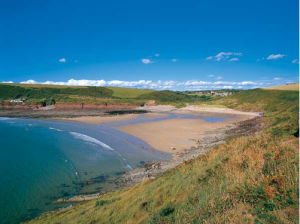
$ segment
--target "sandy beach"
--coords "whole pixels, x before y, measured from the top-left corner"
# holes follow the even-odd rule
[[[172,106],[149,106],[144,108],[145,109],[152,112],[145,114],[129,114],[113,116],[85,116],[70,118],[55,118],[71,121],[75,121],[92,124],[111,123],[116,122],[129,121],[142,116],[145,121],[152,119],[167,117],[170,113],[200,116],[199,119],[187,119],[177,118],[151,122],[140,123],[132,125],[119,127],[116,129],[139,138],[146,142],[155,149],[165,152],[175,154],[195,146],[205,137],[205,132],[223,128],[233,123],[253,118],[259,115],[257,112],[243,112],[225,108],[210,108],[195,106],[189,106],[178,109]],[[221,117],[228,118],[224,121],[214,123],[210,122],[206,122],[204,119],[200,119],[200,117]],[[236,118],[232,119],[232,114]]]
[[[142,115],[140,114],[127,114],[123,115],[105,116],[85,116],[69,118],[52,118],[54,119],[58,119],[72,121],[76,121],[85,123],[94,124],[108,123],[115,122],[128,121],[136,118]],[[169,114],[157,113],[147,113],[144,119],[147,120],[165,117],[169,116],[167,115]]]
[[[117,129],[137,137],[143,140],[156,149],[164,152],[171,153],[176,153],[181,151],[185,149],[189,149],[196,146],[198,141],[201,141],[201,138],[205,137],[204,134],[205,132],[220,128],[225,127],[230,124],[241,121],[251,118],[251,116],[245,115],[237,115],[235,119],[228,119],[222,122],[213,123],[200,119],[172,119],[154,122],[147,123],[143,123],[127,126],[120,127]]]
[[[249,112],[239,111],[227,108],[223,108],[209,107],[204,107],[198,106],[190,105],[183,108],[180,108],[179,111],[184,112],[182,111],[197,112],[201,112],[218,113],[226,114],[239,115],[246,115],[250,117],[254,117],[258,116],[258,112]]]
[[[139,114],[126,114],[124,115],[106,116],[86,116],[70,118],[55,118],[53,119],[58,119],[71,121],[75,121],[92,124],[99,124],[104,123],[117,122],[131,120],[141,115]]]

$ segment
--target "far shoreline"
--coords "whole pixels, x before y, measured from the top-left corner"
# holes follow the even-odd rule
[[[180,153],[182,151],[193,147],[205,137],[205,132],[220,129],[238,122],[247,120],[259,116],[258,112],[246,112],[234,110],[228,108],[202,107],[190,105],[183,108],[175,108],[174,106],[162,105],[148,106],[134,108],[137,110],[143,110],[147,111],[145,121],[148,119],[164,118],[172,114],[197,116],[200,119],[169,119],[158,121],[143,122],[136,124],[117,127],[115,129],[136,137],[140,139],[159,151],[174,154]],[[106,124],[130,121],[139,117],[142,114],[135,114],[131,113],[129,114],[93,116],[63,117],[53,117],[52,119],[80,122],[90,124]],[[213,122],[206,122],[203,117],[215,117],[210,115],[214,115],[217,117],[224,117],[225,121]],[[231,115],[235,118],[226,117]]]

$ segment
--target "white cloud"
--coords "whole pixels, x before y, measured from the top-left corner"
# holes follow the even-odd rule
[[[220,53],[214,56],[210,56],[206,58],[206,60],[210,60],[215,59],[217,61],[225,60],[232,61],[236,61],[240,60],[236,57],[240,57],[244,55],[242,53],[230,52],[220,52]],[[236,56],[233,58],[231,57]]]
[[[239,58],[231,58],[229,61],[231,62],[232,61],[239,61]]]
[[[22,84],[37,84],[39,83],[34,80],[26,80],[28,81],[19,82]]]
[[[216,80],[221,80],[223,78],[220,76],[216,78],[218,79]]]
[[[155,57],[159,57],[161,55],[157,53],[156,55],[155,53]]]
[[[141,63],[148,64],[152,63],[154,62],[149,59],[145,59],[145,58],[141,60],[143,62]]]
[[[282,80],[284,78],[279,78],[277,77],[272,80]]]
[[[173,59],[170,61],[175,62],[179,61],[177,60],[179,59]]]
[[[66,58],[63,58],[59,59],[59,62],[65,63],[66,62]]]
[[[229,89],[236,88],[247,89],[252,88],[255,86],[263,86],[264,83],[249,81],[236,82],[228,81],[218,81],[212,82],[197,80],[191,80],[180,82],[172,80],[164,81],[159,80],[157,81],[147,80],[129,81],[115,80],[107,81],[102,79],[98,80],[91,80],[81,79],[79,80],[71,79],[65,82],[60,81],[58,82],[51,81],[41,82],[37,82],[34,80],[29,80],[20,83],[33,84],[39,84],[56,85],[79,86],[105,86],[124,87],[144,89],[153,89],[162,90],[166,89],[173,90],[191,90],[218,89],[231,88]]]
[[[214,77],[214,75],[210,74],[212,75],[208,75],[207,77]]]
[[[2,81],[2,83],[15,83],[12,81]]]
[[[277,55],[272,54],[268,56],[267,59],[268,60],[274,60],[282,58],[288,55],[280,54],[275,54]]]
[[[299,60],[297,59],[296,59],[292,61],[292,63],[297,64],[299,64]]]

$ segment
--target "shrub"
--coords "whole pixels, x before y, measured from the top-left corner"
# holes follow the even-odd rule
[[[164,217],[169,215],[173,213],[175,211],[175,207],[174,205],[170,203],[171,204],[168,204],[161,209],[159,213],[160,215],[160,216]]]

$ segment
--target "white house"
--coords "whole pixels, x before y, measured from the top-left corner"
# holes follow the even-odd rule
[[[12,103],[22,103],[26,101],[26,99],[14,99],[9,101]]]

